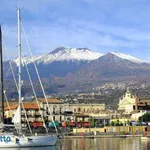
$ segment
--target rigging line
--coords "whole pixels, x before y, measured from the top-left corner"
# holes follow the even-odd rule
[[[45,124],[45,122],[40,108],[39,103],[37,99],[37,98],[33,84],[29,71],[26,63],[22,61],[22,63],[24,63],[27,71],[30,82],[33,90],[34,95],[36,99],[36,101],[38,105],[41,117],[42,117],[42,120],[44,124],[45,129],[46,127],[46,131],[48,134],[48,130]],[[18,87],[14,72],[11,61],[9,61],[9,66],[10,64],[11,71],[13,75],[14,81],[18,92]],[[8,60],[10,60],[9,55],[8,55],[5,42],[4,41],[4,46],[5,48],[4,49],[7,56]],[[29,125],[26,113],[25,112],[26,117],[25,115],[28,125],[29,127]],[[24,105],[23,108],[24,110]],[[23,52],[22,53],[23,55]]]
[[[6,54],[9,61],[10,68],[13,76],[13,78],[18,92],[18,87],[17,83],[13,69],[12,65],[11,60],[8,54],[5,41],[3,37],[3,41],[4,45],[3,43],[4,47],[4,50]]]
[[[27,112],[25,110],[23,103],[22,104],[22,105],[25,116],[27,122],[31,135],[33,135],[33,133],[31,129],[31,127],[28,120],[27,116]]]
[[[10,107],[6,93],[6,91],[4,91],[4,96],[7,103],[7,105],[9,110],[12,110]],[[17,132],[18,132],[18,129],[14,126]]]
[[[22,104],[23,110],[25,114],[25,119],[26,117],[27,122],[31,135],[33,135],[33,133],[30,126],[29,122],[27,118],[27,115],[25,109],[23,105],[23,102]],[[6,95],[6,91],[4,91],[4,95],[8,106],[9,110],[12,110],[10,107],[7,96]],[[16,127],[17,133],[18,131]]]
[[[29,79],[32,87],[33,93],[37,103],[40,113],[42,120],[44,124],[44,126],[46,130],[47,134],[48,132],[48,130],[45,123],[42,113],[39,103],[38,99],[37,98],[37,97],[34,86],[33,85],[33,84],[29,70],[27,66],[27,64],[24,60],[23,63],[25,66]]]
[[[51,119],[54,125],[56,132],[57,135],[58,133],[58,131],[56,125],[52,116],[52,114],[50,106],[49,106],[46,94],[44,90],[44,88],[40,77],[39,72],[36,65],[34,60],[33,57],[32,51],[30,47],[29,42],[27,38],[26,34],[22,21],[21,22],[21,26],[22,24],[23,31],[26,41],[28,47],[32,60],[33,63],[38,77],[38,79],[40,83],[41,88],[45,99],[46,101],[47,106],[50,113]]]
[[[10,107],[6,93],[6,91],[2,91],[4,92],[4,96],[7,103],[8,109],[11,110]]]
[[[6,45],[4,39],[3,40],[4,46],[4,50],[6,54],[9,61],[9,63],[13,77],[15,84],[15,85],[17,89],[18,92],[18,87],[17,83],[14,72],[11,61],[10,60],[9,56],[7,52]],[[22,107],[25,114],[25,116],[29,129],[31,134],[33,135],[29,122],[27,116],[23,103],[22,102]],[[6,92],[5,95],[6,97]],[[8,103],[9,105],[9,102]]]

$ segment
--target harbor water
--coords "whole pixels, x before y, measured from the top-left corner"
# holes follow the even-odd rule
[[[135,138],[129,137],[125,138],[76,138],[62,139],[61,144],[58,143],[56,146],[52,147],[45,147],[27,148],[21,148],[11,149],[14,150],[150,150],[150,141],[140,141],[142,140],[138,137],[133,137]]]

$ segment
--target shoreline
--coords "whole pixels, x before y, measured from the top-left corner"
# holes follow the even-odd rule
[[[74,138],[120,138],[133,137],[142,137],[143,135],[142,134],[132,135],[115,135],[111,134],[113,135],[69,135],[71,136],[67,135],[66,135],[62,137],[63,139]]]

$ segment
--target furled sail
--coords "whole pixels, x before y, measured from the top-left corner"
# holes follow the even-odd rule
[[[19,117],[21,117],[20,112],[20,107],[19,105],[14,116],[12,120],[12,122],[13,122],[15,126],[19,126],[21,123],[20,122],[21,118]]]

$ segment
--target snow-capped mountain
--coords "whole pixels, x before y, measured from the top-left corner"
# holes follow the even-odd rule
[[[76,71],[82,67],[86,64],[93,60],[97,59],[103,55],[104,54],[93,52],[87,48],[71,48],[59,47],[57,48],[48,54],[41,55],[39,56],[34,56],[32,60],[32,58],[27,56],[22,58],[23,67],[22,70],[23,77],[26,77],[27,75],[24,64],[25,62],[28,66],[28,68],[32,75],[32,76],[36,76],[36,73],[34,72],[33,59],[35,63],[36,63],[40,73],[41,77],[48,78],[46,77],[55,76],[64,76],[68,74],[68,73],[72,73]],[[17,57],[16,59],[12,60],[11,61],[12,64],[15,71],[17,71],[19,61]],[[5,68],[5,76],[7,77],[11,76],[11,74],[10,69],[8,72],[8,68]],[[5,66],[9,66],[9,63],[8,61],[3,63],[5,63]]]
[[[130,55],[116,52],[110,52],[110,54],[112,54],[116,56],[125,60],[126,60],[137,63],[146,63],[146,61],[136,58]]]
[[[47,93],[59,92],[59,93],[63,92],[67,92],[87,90],[91,89],[95,86],[105,82],[112,82],[119,81],[128,82],[134,80],[150,80],[150,64],[144,61],[134,57],[130,55],[119,53],[114,52],[110,52],[104,55],[100,53],[93,52],[86,48],[68,48],[60,47],[47,54],[39,56],[34,56],[35,62],[39,71],[40,76],[43,80]],[[36,86],[38,93],[40,93],[39,86],[37,82],[37,77],[31,57],[24,57],[22,61],[28,63],[28,69],[31,75],[31,78],[36,81]],[[5,79],[11,79],[12,75],[11,70],[9,65],[10,61],[4,61],[4,75]],[[14,72],[17,78],[18,72],[18,59],[11,60],[11,61]],[[22,71],[23,80],[28,80],[27,72],[24,65]],[[31,86],[26,84],[27,89]],[[23,89],[26,91],[31,92],[31,90]],[[12,83],[12,89],[14,89],[14,85]],[[10,87],[10,80],[9,83],[8,87]],[[24,82],[27,83],[29,82]]]
[[[103,62],[108,61],[116,63],[127,63],[127,62],[138,64],[147,63],[149,63],[145,61],[134,57],[130,55],[116,52],[110,52],[98,58],[97,61],[99,60],[103,61],[101,60],[105,61]]]
[[[34,56],[33,58],[36,63],[39,64],[39,63],[48,64],[61,61],[61,62],[66,61],[89,61],[94,60],[98,58],[104,54],[93,52],[87,48],[71,48],[59,47],[55,49],[55,50],[48,54],[38,56]],[[22,62],[25,62],[27,64],[33,63],[32,59],[30,58],[32,57],[23,57],[22,60]],[[16,59],[14,59],[13,62],[15,62],[18,66],[18,58]]]
[[[121,81],[133,80],[137,80],[146,79],[150,78],[150,63],[147,63],[144,61],[129,55],[124,54],[120,53],[110,52],[102,56],[97,59],[90,62],[81,68],[73,74],[60,79],[56,79],[55,83],[62,83],[66,84],[68,81],[69,85],[70,83],[74,83],[76,85],[82,83],[83,85],[87,83],[93,84],[97,84],[101,82],[107,81],[118,81],[123,80]]]

